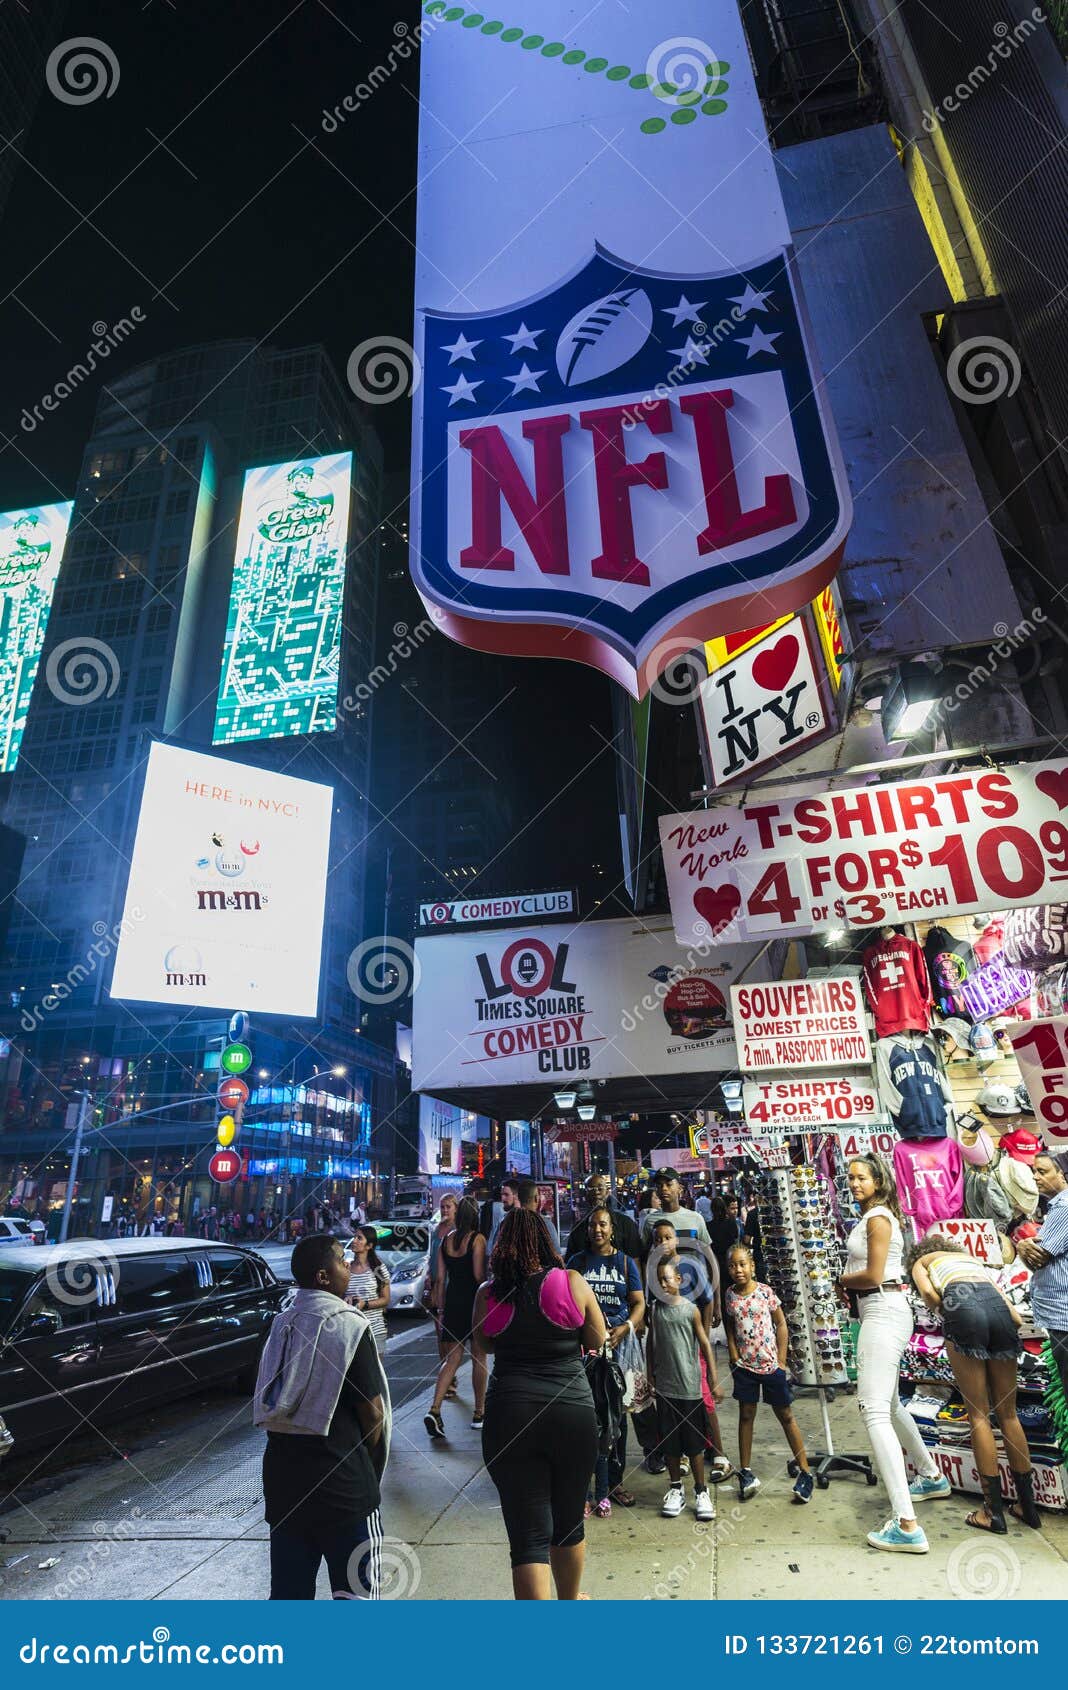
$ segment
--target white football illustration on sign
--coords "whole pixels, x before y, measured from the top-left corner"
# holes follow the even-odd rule
[[[646,344],[653,327],[653,309],[647,294],[640,288],[628,288],[607,295],[585,307],[571,319],[561,334],[557,348],[557,365],[561,379],[567,385],[581,385],[605,376],[633,359]]]

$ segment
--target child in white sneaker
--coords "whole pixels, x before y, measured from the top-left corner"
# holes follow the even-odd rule
[[[728,1253],[729,1286],[724,1297],[724,1314],[734,1386],[733,1395],[739,1406],[739,1489],[742,1502],[750,1499],[761,1486],[751,1468],[753,1429],[760,1397],[770,1405],[779,1421],[799,1470],[794,1489],[795,1502],[809,1503],[815,1487],[801,1433],[791,1410],[792,1396],[786,1373],[789,1342],[789,1329],[778,1298],[771,1288],[757,1282],[753,1255],[747,1245],[735,1244]]]
[[[647,1303],[648,1344],[647,1365],[649,1380],[656,1397],[660,1454],[666,1459],[670,1482],[661,1510],[666,1517],[677,1517],[686,1505],[682,1485],[682,1457],[689,1457],[695,1488],[694,1507],[697,1520],[712,1521],[716,1510],[707,1486],[704,1461],[707,1421],[702,1396],[700,1358],[704,1356],[711,1392],[718,1402],[724,1394],[717,1376],[714,1353],[697,1307],[682,1295],[676,1260],[667,1257],[658,1264],[656,1290]]]

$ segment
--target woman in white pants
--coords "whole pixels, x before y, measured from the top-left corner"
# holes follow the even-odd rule
[[[850,1161],[847,1180],[862,1217],[848,1237],[846,1270],[839,1280],[840,1289],[854,1299],[860,1320],[857,1358],[859,1405],[872,1448],[875,1466],[891,1500],[892,1516],[881,1530],[868,1533],[868,1543],[876,1549],[919,1554],[929,1552],[927,1539],[915,1516],[915,1502],[948,1496],[951,1489],[922,1440],[913,1417],[901,1407],[898,1390],[901,1361],[913,1331],[913,1317],[903,1273],[904,1240],[895,1183],[886,1165],[875,1156]],[[919,1476],[909,1485],[902,1445]]]

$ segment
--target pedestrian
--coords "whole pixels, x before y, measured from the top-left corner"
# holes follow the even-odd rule
[[[364,1204],[361,1200],[357,1199],[351,1218],[355,1226],[362,1226],[367,1219],[366,1208]]]
[[[583,1252],[590,1248],[588,1233],[589,1220],[597,1208],[606,1207],[612,1215],[613,1232],[617,1247],[628,1257],[636,1261],[641,1258],[642,1252],[640,1231],[634,1220],[622,1210],[612,1197],[609,1177],[605,1174],[590,1175],[586,1188],[589,1204],[588,1214],[572,1228],[567,1241],[567,1258]]]
[[[492,1278],[477,1291],[474,1321],[494,1362],[482,1438],[483,1460],[498,1493],[509,1543],[513,1590],[516,1599],[549,1600],[554,1582],[558,1600],[579,1600],[585,1554],[584,1507],[589,1477],[597,1458],[598,1428],[592,1393],[583,1367],[582,1350],[599,1351],[608,1336],[605,1320],[593,1291],[578,1272],[566,1270],[551,1245],[546,1229],[532,1211],[520,1208],[505,1217],[492,1260]]]
[[[680,1241],[689,1239],[701,1245],[709,1246],[709,1235],[704,1219],[694,1210],[683,1206],[681,1202],[681,1187],[677,1173],[671,1169],[660,1169],[655,1176],[655,1188],[659,1197],[660,1213],[670,1218]],[[650,1209],[643,1215],[641,1233],[643,1241],[647,1241],[654,1221],[659,1217]]]
[[[541,1208],[539,1188],[536,1183],[530,1180],[521,1180],[518,1186],[518,1198],[519,1206],[538,1215],[542,1223],[546,1227],[552,1247],[557,1256],[562,1258],[560,1239],[555,1223]]]
[[[1062,1394],[1068,1399],[1068,1181],[1059,1162],[1046,1151],[1035,1158],[1033,1173],[1041,1197],[1047,1201],[1041,1229],[1033,1239],[1021,1241],[1017,1246],[1020,1257],[1033,1272],[1030,1288],[1031,1307],[1035,1322],[1047,1331],[1060,1378]]]
[[[377,1253],[377,1233],[372,1226],[356,1228],[351,1241],[349,1300],[367,1319],[380,1355],[385,1356],[388,1335],[385,1310],[390,1306],[391,1284],[389,1272]]]
[[[883,1551],[925,1554],[930,1544],[915,1516],[914,1502],[947,1494],[949,1487],[920,1435],[914,1417],[902,1408],[898,1392],[901,1361],[914,1327],[904,1276],[904,1243],[899,1202],[893,1177],[883,1160],[874,1155],[852,1159],[847,1168],[848,1186],[861,1214],[846,1241],[846,1270],[838,1281],[839,1290],[859,1315],[860,1329],[857,1348],[858,1404],[871,1444],[876,1469],[889,1496],[893,1513],[881,1530],[866,1534],[869,1545]],[[906,1454],[919,1475],[910,1487],[905,1466]]]
[[[455,1226],[442,1242],[439,1253],[434,1303],[442,1311],[442,1334],[446,1347],[445,1357],[439,1366],[432,1404],[424,1416],[424,1425],[432,1438],[443,1439],[446,1435],[440,1409],[462,1363],[465,1345],[470,1349],[474,1403],[471,1425],[479,1428],[483,1424],[487,1378],[484,1352],[473,1322],[475,1294],[486,1273],[486,1245],[484,1236],[478,1230],[478,1210],[473,1200],[465,1197],[458,1206]]]
[[[587,1218],[589,1247],[568,1257],[567,1269],[579,1272],[594,1293],[608,1329],[608,1343],[613,1352],[644,1323],[645,1303],[638,1264],[617,1246],[614,1228],[619,1217],[603,1205],[593,1209]],[[613,1502],[631,1508],[637,1499],[622,1484],[626,1468],[627,1418],[624,1413],[619,1434],[611,1453],[599,1453],[594,1469],[592,1494],[587,1496],[586,1511],[604,1519],[610,1516]]]
[[[663,1215],[652,1224],[646,1275],[647,1298],[653,1299],[659,1294],[658,1269],[661,1260],[671,1260],[679,1277],[681,1294],[697,1307],[710,1344],[712,1332],[721,1322],[721,1296],[718,1265],[709,1250],[699,1252],[692,1248],[681,1250],[673,1222]],[[706,1411],[706,1451],[712,1458],[710,1481],[717,1484],[732,1476],[732,1466],[725,1452],[716,1401],[703,1351],[700,1358],[701,1395]],[[658,1435],[653,1458],[644,1441],[646,1470],[654,1473],[664,1471]],[[684,1455],[682,1461],[683,1476],[688,1472],[688,1458]]]
[[[715,1520],[715,1506],[705,1478],[704,1453],[707,1434],[706,1414],[701,1391],[700,1357],[704,1356],[714,1399],[721,1400],[724,1393],[717,1377],[715,1358],[698,1308],[683,1295],[675,1258],[663,1257],[656,1267],[658,1294],[649,1301],[648,1378],[656,1397],[659,1444],[667,1465],[670,1483],[660,1509],[663,1516],[674,1519],[684,1511],[685,1499],[682,1482],[682,1459],[688,1458],[693,1477],[695,1516],[700,1521]]]
[[[424,1279],[423,1302],[434,1322],[438,1346],[439,1364],[445,1360],[448,1348],[442,1329],[442,1309],[435,1304],[435,1290],[441,1246],[445,1238],[454,1228],[459,1199],[452,1193],[444,1193],[440,1202],[438,1223],[431,1230],[427,1271]],[[445,1401],[454,1400],[457,1395],[455,1379],[445,1393]]]
[[[799,1471],[792,1492],[797,1503],[809,1504],[815,1487],[803,1439],[791,1407],[792,1396],[787,1375],[789,1331],[779,1298],[771,1288],[757,1280],[754,1254],[748,1244],[739,1243],[732,1246],[728,1260],[729,1283],[724,1296],[725,1321],[733,1380],[733,1396],[739,1407],[739,1489],[742,1502],[750,1500],[760,1488],[760,1481],[752,1470],[753,1429],[760,1399],[771,1406],[782,1428]]]
[[[314,1600],[317,1569],[325,1557],[334,1600],[375,1599],[379,1597],[381,1544],[380,1485],[388,1455],[391,1414],[388,1386],[367,1318],[346,1303],[350,1274],[340,1243],[328,1234],[301,1239],[293,1251],[291,1269],[297,1288],[291,1304],[275,1317],[259,1364],[253,1420],[268,1433],[263,1464],[264,1515],[270,1528],[271,1600]]]
[[[707,1189],[702,1187],[696,1199],[695,1206],[696,1211],[701,1215],[708,1227],[713,1217],[712,1210],[712,1202]]]
[[[926,1306],[941,1316],[947,1354],[968,1413],[972,1447],[985,1504],[966,1516],[966,1525],[998,1534],[1006,1533],[997,1448],[990,1418],[994,1411],[1012,1471],[1018,1500],[1010,1506],[1014,1517],[1036,1530],[1042,1523],[1034,1499],[1034,1474],[1027,1439],[1016,1412],[1020,1317],[984,1266],[960,1246],[933,1232],[911,1249],[904,1262]],[[932,1497],[948,1494],[948,1480],[943,1479],[944,1488],[932,1485],[927,1488]]]
[[[520,1180],[516,1175],[502,1181],[499,1203],[493,1203],[491,1207],[492,1222],[490,1231],[486,1233],[483,1226],[484,1210],[480,1209],[479,1230],[483,1231],[487,1239],[487,1256],[491,1257],[499,1231],[505,1217],[515,1208],[520,1206],[519,1196]]]

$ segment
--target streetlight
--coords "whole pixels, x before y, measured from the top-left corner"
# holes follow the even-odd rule
[[[206,1094],[202,1091],[171,1100],[167,1104],[143,1111],[134,1111],[116,1121],[87,1129],[86,1123],[92,1103],[92,1094],[88,1090],[80,1089],[73,1094],[79,1098],[79,1108],[74,1130],[74,1139],[71,1151],[69,1171],[58,1242],[67,1242],[74,1188],[85,1133],[115,1130],[129,1123],[162,1113],[189,1102],[204,1102]]]

